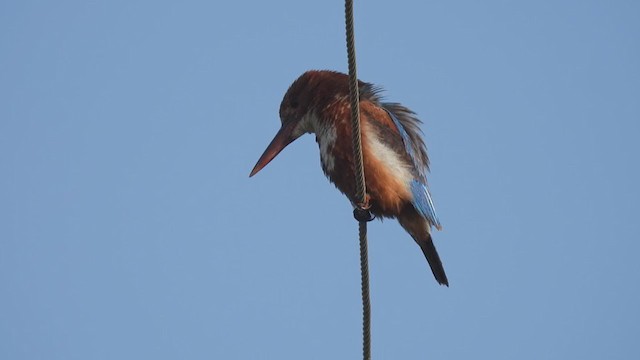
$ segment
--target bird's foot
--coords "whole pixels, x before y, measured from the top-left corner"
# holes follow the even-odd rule
[[[365,202],[356,204],[353,211],[354,217],[357,221],[362,222],[369,222],[375,219],[375,215],[371,213],[370,209],[371,207],[369,201],[369,196],[365,194]]]

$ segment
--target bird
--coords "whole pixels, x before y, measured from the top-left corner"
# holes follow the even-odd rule
[[[449,282],[431,235],[432,228],[442,229],[427,183],[427,173],[429,169],[429,160],[426,147],[420,127],[422,123],[414,112],[399,103],[384,102],[381,94],[383,88],[358,80],[361,127],[361,136],[366,189],[366,199],[372,214],[379,219],[394,217],[420,247],[437,282],[441,285],[449,286]],[[305,72],[291,84],[284,96],[279,109],[281,127],[251,171],[250,178],[270,163],[285,147],[306,133],[314,134],[319,147],[321,167],[328,179],[357,207],[352,138],[351,111],[348,75],[330,70],[310,70]]]

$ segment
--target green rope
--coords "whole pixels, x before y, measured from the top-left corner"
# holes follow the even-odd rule
[[[373,219],[368,212],[369,205],[366,196],[366,188],[363,164],[363,157],[361,145],[361,135],[359,101],[359,93],[356,66],[354,31],[353,0],[345,0],[345,15],[349,76],[349,85],[351,105],[352,131],[352,140],[354,157],[356,188],[356,208],[354,211],[354,215],[359,222],[360,255],[361,273],[362,302],[363,306],[363,356],[364,360],[371,360],[371,333],[370,329],[371,319],[371,313],[369,289],[368,251],[367,240],[367,221]]]

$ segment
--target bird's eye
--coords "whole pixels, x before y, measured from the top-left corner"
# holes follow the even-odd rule
[[[296,100],[292,100],[290,104],[291,108],[297,108],[299,105],[298,101]]]

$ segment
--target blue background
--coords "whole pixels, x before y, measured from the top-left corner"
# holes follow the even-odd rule
[[[253,179],[247,175],[279,126],[278,105],[289,84],[307,68],[347,71],[342,2],[301,1],[210,2],[206,1],[20,1],[0,2],[0,359],[358,359],[361,352],[361,314],[357,230],[348,201],[322,176],[317,146],[310,135],[295,142]],[[386,87],[386,99],[406,104],[421,116],[432,161],[431,190],[445,230],[434,234],[452,287],[437,286],[418,247],[394,220],[370,224],[370,256],[373,317],[373,356],[381,359],[640,359],[639,165],[640,102],[640,3],[636,1],[583,1],[499,1],[377,1],[356,3],[356,39],[360,79]]]

